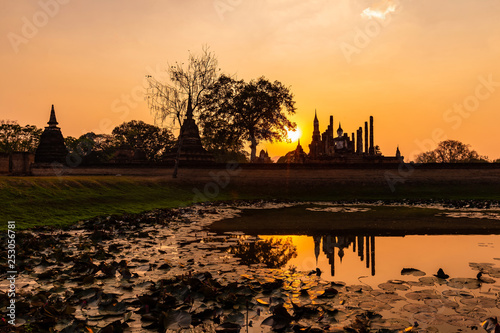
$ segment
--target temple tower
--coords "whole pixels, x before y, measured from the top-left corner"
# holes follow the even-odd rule
[[[322,138],[319,128],[319,121],[317,117],[317,113],[315,109],[315,115],[313,123],[314,127],[311,144],[309,146],[309,157],[312,159],[317,159],[323,152],[323,146]]]
[[[41,136],[40,141],[35,153],[35,163],[53,163],[53,162],[65,164],[66,162],[66,157],[68,153],[61,130],[57,125],[58,125],[55,114],[54,105],[52,105],[50,116],[48,123],[46,123],[50,126],[46,126]]]
[[[317,117],[317,113],[315,109],[315,116],[313,126],[314,124],[313,136],[312,138],[313,142],[316,141],[321,141],[321,136],[319,128],[319,121]]]
[[[396,154],[396,158],[400,160],[403,160],[403,156],[402,158],[400,150],[399,148],[399,144],[397,147]]]

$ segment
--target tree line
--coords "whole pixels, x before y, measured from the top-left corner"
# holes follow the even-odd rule
[[[103,134],[91,132],[84,134],[77,138],[70,136],[64,138],[69,155],[77,156],[82,159],[82,162],[92,164],[109,162],[120,149],[139,150],[143,151],[147,160],[152,162],[160,161],[164,152],[168,149],[172,148],[175,142],[175,137],[169,129],[161,128],[157,126],[148,124],[142,121],[132,120],[115,127],[110,134]],[[9,123],[0,125],[0,153],[25,152],[35,153],[38,146],[43,129],[40,129],[32,125],[21,126],[15,123]]]
[[[142,150],[148,162],[158,162],[162,160],[164,153],[174,148],[177,139],[170,128],[163,128],[137,120],[132,120],[115,127],[110,134],[106,134],[90,132],[77,137],[69,136],[64,137],[65,144],[70,155],[77,155],[82,158],[84,162],[91,164],[110,162],[119,150]],[[24,152],[35,153],[38,146],[43,129],[32,125],[22,126],[16,123],[0,124],[0,153]],[[217,134],[204,131],[213,135],[202,136],[202,141],[206,149],[215,156],[217,162],[235,161],[240,162],[247,162],[249,154],[245,151],[244,146],[236,141],[231,141],[231,136],[223,136],[222,131]]]
[[[175,146],[176,139],[171,130],[146,123],[142,121],[132,120],[115,127],[110,134],[98,134],[91,132],[84,134],[77,138],[70,136],[65,137],[65,143],[69,153],[82,157],[84,162],[92,164],[110,162],[119,149],[139,150],[143,151],[147,161],[158,162],[162,160],[162,154]],[[447,140],[439,143],[436,149],[418,154],[415,159],[415,163],[473,163],[490,162],[487,156],[482,156],[468,145],[456,140]],[[34,153],[38,146],[42,130],[33,125],[20,126],[16,123],[5,123],[0,125],[0,153],[25,152]],[[204,132],[210,134],[202,137],[206,149],[215,155],[220,162],[235,160],[242,162],[248,161],[248,154],[244,150],[244,146],[233,135],[222,128]],[[206,130],[217,125],[219,114],[215,117],[206,120]],[[500,163],[500,159],[495,159],[493,163]]]

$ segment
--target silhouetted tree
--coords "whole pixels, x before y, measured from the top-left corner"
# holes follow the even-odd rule
[[[64,138],[65,145],[70,152],[74,151],[77,149],[79,141],[79,139],[72,136],[68,136]]]
[[[173,128],[177,126],[181,127],[186,116],[187,112],[191,112],[196,116],[200,110],[200,100],[217,79],[219,70],[217,67],[218,61],[214,54],[209,51],[208,47],[203,47],[201,55],[195,55],[189,52],[187,67],[182,63],[177,63],[169,68],[168,72],[169,76],[169,82],[161,82],[156,78],[148,76],[149,87],[147,93],[148,103],[151,111],[159,122]],[[177,176],[178,160],[182,145],[179,141],[178,152],[175,162],[173,177]]]
[[[241,241],[235,246],[230,248],[228,252],[233,254],[240,258],[242,264],[248,265],[260,263],[264,264],[269,268],[280,268],[286,265],[290,259],[297,257],[297,249],[293,242],[291,237],[284,239],[285,238],[276,239],[272,238],[249,243]]]
[[[288,88],[278,81],[271,82],[264,77],[246,83],[242,80],[236,80],[226,76],[221,76],[206,95],[202,103],[204,111],[200,116],[200,123],[203,129],[203,134],[215,144],[240,147],[243,141],[250,141],[251,155],[251,161],[255,161],[257,145],[261,141],[282,141],[287,139],[287,131],[296,127],[295,123],[290,121],[286,116],[295,114],[293,95]]]
[[[437,149],[419,154],[416,158],[416,163],[460,163],[483,162],[488,162],[488,158],[485,156],[480,156],[475,150],[471,150],[469,145],[467,145],[459,141],[453,140],[447,140],[439,143]]]
[[[244,85],[244,81],[236,81],[225,75],[221,75],[201,101],[201,107],[204,111],[200,115],[200,127],[202,131],[202,140],[204,145],[207,150],[214,154],[218,162],[224,162],[224,160],[235,159],[241,162],[245,162],[247,158],[244,149],[243,130],[234,124],[234,114],[226,111],[229,106],[228,104],[233,102],[239,91]]]
[[[420,163],[436,163],[437,161],[437,156],[435,152],[436,151],[427,151],[429,152],[424,152],[416,156],[415,161],[415,162]]]
[[[14,123],[5,123],[0,125],[0,152],[8,153],[13,152],[35,152],[40,140],[43,130],[33,125],[27,125],[23,127]]]
[[[65,138],[65,143],[69,153],[69,159],[68,164],[76,166],[82,164],[96,164],[109,162],[116,150],[116,141],[112,135],[106,134],[97,134],[90,132],[81,136],[77,139],[70,136]]]
[[[225,147],[219,147],[209,142],[204,138],[202,138],[202,142],[207,151],[211,153],[214,157],[216,163],[223,163],[232,162],[245,163],[249,161],[248,154],[243,148],[239,149],[228,149]]]
[[[115,146],[127,145],[132,149],[142,149],[146,154],[147,159],[151,161],[159,160],[166,149],[172,148],[174,144],[174,137],[171,131],[165,128],[160,128],[156,126],[144,123],[143,121],[131,120],[133,121],[126,122],[114,128],[112,134],[115,142]]]

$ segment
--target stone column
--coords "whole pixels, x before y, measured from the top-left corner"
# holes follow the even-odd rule
[[[373,116],[370,116],[370,146],[369,153],[370,155],[374,155],[375,154],[374,147],[374,129],[373,120]]]
[[[359,127],[357,131],[357,148],[356,152],[359,154],[361,154],[363,153],[362,128],[363,127]]]
[[[369,153],[368,146],[369,141],[368,140],[368,122],[365,122],[365,148],[364,152],[367,154]]]

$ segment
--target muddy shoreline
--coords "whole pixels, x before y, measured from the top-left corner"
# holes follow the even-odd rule
[[[210,226],[210,230],[216,232],[239,231],[254,235],[316,235],[334,231],[338,235],[352,235],[361,234],[377,236],[427,235],[453,234],[473,235],[471,234],[483,235],[500,233],[500,208],[497,202],[461,201],[435,202],[430,201],[400,202],[389,201],[363,202],[309,202],[280,208],[260,209],[246,209],[242,205],[242,212],[238,217],[216,221]],[[365,207],[365,211],[351,213],[348,208],[353,206],[360,207]],[[471,211],[469,215],[464,213]]]

